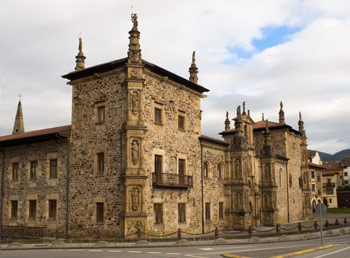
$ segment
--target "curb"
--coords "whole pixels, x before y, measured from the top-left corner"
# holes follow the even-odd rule
[[[322,246],[314,248],[304,250],[295,252],[272,257],[273,258],[285,258],[294,256],[303,254],[312,252],[325,249],[330,248],[335,246],[333,245],[325,245],[327,246]]]

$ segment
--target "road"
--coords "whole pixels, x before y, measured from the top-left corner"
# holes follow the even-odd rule
[[[248,257],[254,257],[265,258],[317,247],[320,245],[320,239],[313,240],[298,241],[262,244],[229,245],[209,246],[172,247],[142,248],[137,248],[85,249],[60,249],[26,250],[20,250],[2,251],[0,257],[5,258],[25,257],[28,258],[59,258],[82,257],[87,258],[91,257],[106,258],[123,257],[134,258],[161,257],[170,258],[187,257],[200,258],[221,257],[220,254],[227,253]],[[350,234],[341,236],[324,238],[324,245],[334,245],[334,247],[296,256],[299,258],[318,258],[325,257],[350,258]]]

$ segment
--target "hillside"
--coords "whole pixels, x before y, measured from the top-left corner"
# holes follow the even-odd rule
[[[347,149],[340,151],[332,155],[327,153],[321,152],[319,152],[319,154],[322,160],[325,161],[336,161],[341,160],[346,157],[350,157],[350,149]]]

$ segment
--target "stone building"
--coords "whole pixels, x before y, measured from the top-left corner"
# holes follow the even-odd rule
[[[80,39],[75,71],[63,76],[72,88],[72,125],[24,133],[22,107],[19,103],[13,135],[0,137],[1,165],[2,169],[1,224],[6,225],[44,226],[48,233],[56,230],[72,237],[83,237],[98,234],[104,237],[129,236],[138,230],[151,234],[169,234],[180,229],[186,232],[204,233],[216,229],[244,229],[250,226],[269,225],[307,219],[311,216],[311,191],[305,130],[300,115],[298,131],[285,123],[283,107],[281,102],[278,124],[265,120],[254,122],[244,104],[238,108],[232,129],[229,117],[226,113],[225,130],[221,133],[223,140],[208,137],[201,134],[201,99],[208,90],[198,84],[198,70],[193,52],[189,81],[141,58],[137,17],[134,13],[127,58],[85,68],[85,60]]]

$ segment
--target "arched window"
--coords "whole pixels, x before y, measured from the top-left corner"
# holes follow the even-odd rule
[[[222,166],[219,162],[217,170],[217,176],[220,180],[222,177]]]
[[[208,178],[208,172],[209,174],[208,167],[208,163],[206,162],[204,162],[203,169],[203,176],[207,178]]]

